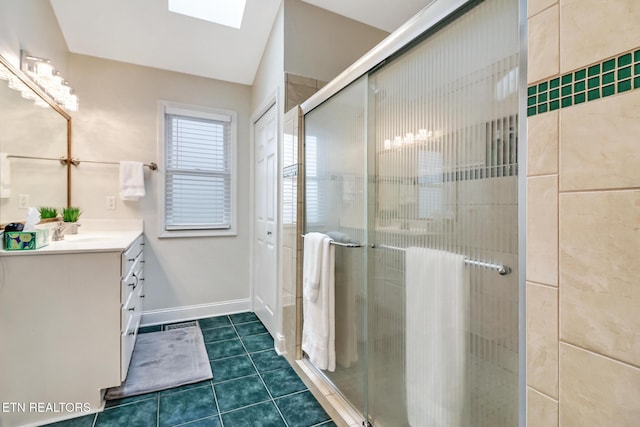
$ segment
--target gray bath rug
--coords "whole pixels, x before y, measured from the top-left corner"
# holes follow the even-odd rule
[[[198,326],[173,329],[157,332],[144,333],[138,335],[126,380],[121,386],[108,389],[105,396],[107,400],[121,399],[127,397],[157,391],[206,380],[212,378],[212,373],[201,330]]]

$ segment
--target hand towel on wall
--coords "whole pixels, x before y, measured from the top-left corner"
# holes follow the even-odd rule
[[[409,422],[412,427],[444,426],[451,427],[462,427],[465,423],[464,403],[465,399],[467,312],[469,282],[463,256],[443,251],[423,248],[409,247],[406,252],[406,376],[407,410]]]
[[[330,244],[332,238],[322,234],[321,263],[318,292],[314,302],[304,295],[305,291],[303,286],[303,320],[302,349],[308,356],[310,361],[318,368],[324,370],[334,371],[336,362],[335,349],[335,261],[334,246]],[[306,245],[308,233],[305,237],[305,258],[306,256]]]
[[[126,161],[120,161],[120,198],[123,200],[136,201],[145,196],[144,173],[144,165],[142,162]]]
[[[10,160],[7,153],[0,153],[0,198],[9,198],[11,195],[11,185]]]

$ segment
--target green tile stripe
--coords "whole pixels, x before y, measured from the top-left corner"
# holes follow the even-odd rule
[[[570,72],[559,76],[554,76],[546,80],[529,86],[527,92],[527,116],[532,116],[572,106],[640,88],[640,48],[633,51],[629,51],[607,59]]]

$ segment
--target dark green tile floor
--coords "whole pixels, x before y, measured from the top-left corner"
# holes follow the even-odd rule
[[[273,340],[255,314],[248,312],[199,320],[212,369],[213,379],[190,385],[115,401],[108,401],[105,411],[50,425],[64,427],[170,427],[174,426],[195,427],[267,427],[276,426],[303,427],[320,426],[325,427],[336,426],[285,359],[273,351]],[[161,326],[141,328],[140,333],[159,331]]]

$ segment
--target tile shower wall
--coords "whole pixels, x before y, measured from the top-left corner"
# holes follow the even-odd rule
[[[281,275],[283,318],[282,330],[285,337],[287,349],[287,357],[292,364],[301,357],[300,343],[301,343],[300,331],[297,325],[301,323],[301,293],[297,289],[297,276],[301,278],[302,242],[301,238],[303,213],[302,204],[302,188],[299,184],[299,177],[303,175],[302,165],[299,160],[303,154],[302,140],[300,136],[301,113],[298,106],[321,88],[326,82],[285,72],[285,93],[284,97],[285,115],[283,119],[283,134],[281,139],[282,175],[281,199],[282,221],[281,241],[282,277]]]
[[[637,137],[640,133],[640,77],[640,3],[636,0],[530,0],[528,4],[529,22],[527,210],[527,342],[528,426],[635,426],[640,418],[640,311],[639,262],[640,244],[640,151]]]

